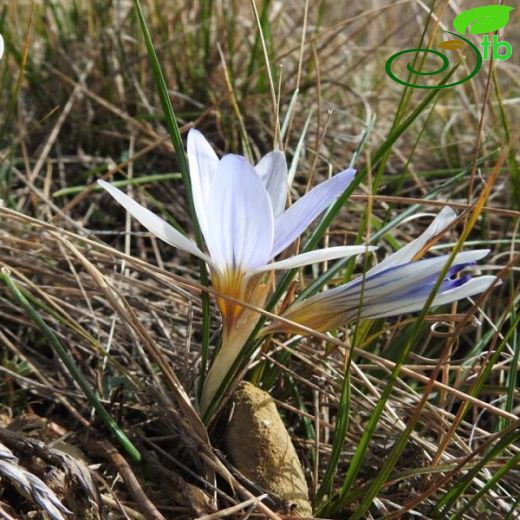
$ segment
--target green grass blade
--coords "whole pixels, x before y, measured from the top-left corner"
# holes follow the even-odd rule
[[[363,457],[378,420],[382,412],[383,406],[389,395],[389,391],[394,385],[401,367],[418,337],[425,317],[441,284],[449,269],[480,214],[498,173],[499,164],[494,176],[489,179],[488,183],[476,203],[468,223],[461,234],[460,238],[453,249],[434,286],[417,320],[405,345],[400,354],[384,392],[377,405],[376,410],[370,419],[369,426],[363,435],[354,455],[355,463],[350,465],[336,505],[342,507],[344,498],[342,498],[348,491],[359,471]],[[425,394],[412,417],[409,421],[405,430],[395,444],[383,467],[377,475],[352,518],[356,520],[362,517],[368,510],[377,494],[386,481],[398,460],[420,416],[420,411],[425,404],[427,395]],[[501,157],[498,162],[503,162],[506,157]],[[364,452],[358,454],[358,450]]]
[[[204,242],[194,207],[189,172],[189,167],[175,113],[169,95],[166,83],[146,22],[140,1],[134,0],[139,21],[143,34],[153,73],[171,140],[178,158],[180,169],[188,200],[189,210],[194,227],[197,245],[202,248]],[[210,302],[208,293],[203,291],[201,295],[202,305],[202,357],[199,390],[199,395],[202,390],[208,363],[209,351],[210,321]],[[201,284],[208,287],[208,273],[204,262],[200,261],[199,266]]]
[[[213,0],[202,0],[200,4],[201,22],[201,27],[200,34],[203,52],[203,61],[206,71],[209,68],[211,55],[211,30],[213,6]]]
[[[112,185],[119,188],[123,188],[131,185],[134,186],[144,184],[168,181],[181,179],[182,177],[180,173],[166,173],[162,174],[155,174],[142,176],[130,179],[115,181],[111,181]],[[93,191],[103,191],[102,187],[98,185],[91,187],[87,185],[81,185],[77,186],[71,186],[58,190],[52,194],[52,198],[57,198],[80,193],[88,187]]]
[[[308,130],[314,111],[311,109],[305,121],[299,140],[295,149],[292,161],[288,171],[287,179],[289,187],[292,186],[298,165],[301,154],[304,148],[304,145]],[[283,127],[282,129],[282,140],[283,138]]]
[[[349,422],[351,389],[350,370],[352,355],[350,354],[345,365],[342,387],[342,391],[338,407],[338,411],[334,433],[334,438],[332,448],[332,452],[322,481],[313,501],[314,507],[318,506],[325,496],[330,496],[333,491],[333,484],[339,462],[343,449]]]
[[[464,518],[464,513],[470,508],[475,505],[480,498],[498,484],[503,477],[520,463],[520,453],[518,453],[497,470],[493,476],[452,518],[454,520]],[[518,437],[517,438],[513,440],[516,441]]]
[[[26,72],[29,52],[30,38],[33,22],[34,2],[31,7],[26,34],[25,34],[23,50],[19,58],[19,73],[8,105],[2,117],[3,121],[2,125],[0,128],[0,143],[2,143],[7,129],[16,106],[18,97]],[[4,43],[6,48],[9,48],[9,44],[6,40]]]
[[[270,39],[270,30],[268,17],[270,8],[271,0],[265,0],[262,6],[262,10],[260,14],[260,22],[261,32],[256,30],[252,51],[251,49],[250,57],[245,78],[251,78],[258,66],[258,62],[262,62],[262,56],[261,33],[263,34],[266,41]],[[268,85],[267,74],[266,72],[262,72],[257,79],[257,92],[261,92],[266,91]],[[247,95],[252,82],[252,80],[244,82],[241,94],[244,99]]]
[[[299,93],[299,89],[296,89],[291,97],[287,110],[286,114],[283,121],[280,133],[280,138],[282,142],[285,137],[286,133],[292,120],[294,113],[295,108]]]
[[[140,462],[142,458],[141,454],[107,411],[101,402],[97,394],[90,385],[73,359],[61,343],[58,338],[32,306],[12,278],[6,268],[2,268],[1,275],[4,282],[20,305],[22,306],[27,314],[38,327],[51,346],[54,351],[66,367],[70,375],[74,379],[98,414],[101,419],[117,440],[135,462]]]
[[[442,283],[456,255],[460,250],[472,226],[468,224],[456,245],[452,251],[409,335],[404,347],[400,352],[394,368],[379,400],[371,416],[367,426],[356,449],[337,499],[335,499],[325,511],[329,513],[337,510],[344,505],[345,498],[360,470],[364,457],[385,405],[396,382],[400,371],[410,351],[420,334],[423,322]],[[375,478],[352,518],[356,520],[363,517],[371,505],[374,498],[386,481],[398,460],[412,432],[419,417],[419,413],[415,413],[415,419],[409,421],[405,430],[396,442],[383,467]]]
[[[517,431],[517,428],[513,428],[512,431],[508,431],[488,452],[475,466],[461,477],[443,496],[435,505],[434,512],[438,515],[445,516],[454,503],[461,497],[463,493],[477,476],[482,469],[491,461],[498,456],[510,445],[520,439],[520,432]]]
[[[518,312],[517,308],[513,307],[511,314],[511,320],[512,324],[510,330],[514,329],[512,333],[512,343],[513,355],[511,363],[513,367],[518,367],[520,358],[520,346],[518,342],[519,333],[518,328],[518,324],[520,320],[520,312]],[[507,374],[507,395],[505,407],[506,410],[512,413],[515,406],[515,397],[517,390],[517,382],[518,376],[517,372],[513,370]],[[517,326],[517,327],[513,327],[514,322]]]
[[[515,513],[520,506],[520,494],[519,494],[516,499],[506,517],[505,516],[505,520],[510,520],[518,517],[515,515]]]
[[[329,505],[320,513],[330,514],[344,506],[346,502],[346,497],[360,470],[370,442],[379,422],[382,413],[399,375],[401,367],[404,363],[416,337],[417,337],[421,327],[416,326],[400,355],[371,416],[353,456],[343,483],[337,498],[331,501]],[[371,504],[374,497],[386,480],[387,476],[393,467],[399,456],[405,444],[403,440],[400,444],[396,444],[387,459],[384,467],[374,480],[365,494],[361,504],[352,518],[361,518]],[[421,315],[426,315],[430,302],[427,302]],[[408,435],[402,435],[403,439],[408,439]],[[433,301],[434,296],[430,295],[429,300]],[[422,320],[418,319],[417,323],[422,325]]]
[[[480,392],[486,381],[490,375],[493,367],[500,358],[510,339],[517,331],[520,321],[520,313],[517,313],[515,317],[511,322],[511,325],[508,330],[503,336],[500,342],[493,351],[492,355],[488,359],[485,366],[472,387],[469,391],[468,394],[472,396],[477,396]],[[462,414],[462,419],[472,406],[469,402],[464,405],[464,410]],[[514,307],[514,301],[510,304]]]
[[[151,65],[154,78],[164,114],[167,127],[179,162],[179,166],[186,189],[192,220],[196,222],[196,216],[194,208],[189,173],[189,168],[187,158],[184,150],[184,146],[174,110],[169,95],[166,83],[151,37],[142,9],[141,4],[139,0],[134,0],[135,6]]]

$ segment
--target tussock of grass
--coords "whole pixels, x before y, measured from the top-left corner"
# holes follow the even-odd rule
[[[23,438],[80,448],[101,500],[88,502],[85,489],[77,482],[50,487],[67,508],[95,519],[103,507],[115,518],[194,518],[227,513],[275,518],[279,503],[236,473],[220,450],[222,425],[215,421],[208,437],[195,405],[201,367],[218,343],[219,325],[214,310],[203,309],[204,279],[194,258],[157,242],[91,185],[98,176],[121,181],[131,196],[194,236],[183,178],[185,167],[170,141],[172,117],[182,133],[195,124],[221,152],[247,153],[256,159],[280,138],[294,174],[293,199],[321,179],[354,163],[362,179],[334,219],[321,220],[300,244],[351,244],[369,239],[380,246],[379,258],[418,236],[438,208],[448,202],[463,215],[447,240],[451,247],[471,228],[466,248],[492,247],[480,270],[499,275],[504,284],[474,300],[439,309],[418,321],[417,316],[361,323],[328,337],[318,334],[303,339],[267,338],[247,375],[271,394],[281,411],[302,464],[317,515],[340,518],[397,518],[407,514],[431,518],[517,518],[519,505],[518,284],[518,223],[520,214],[518,152],[519,101],[517,11],[502,36],[514,46],[511,61],[484,65],[472,81],[434,93],[407,89],[387,78],[383,63],[392,52],[443,39],[438,26],[448,29],[463,2],[435,5],[432,15],[419,3],[304,2],[257,2],[258,21],[248,3],[142,1],[144,16],[176,115],[164,116],[166,90],[160,98],[138,16],[131,2],[94,2],[8,3],[0,20],[7,51],[0,63],[2,125],[0,133],[0,262],[68,353],[113,419],[144,457],[140,465],[124,461],[123,451],[24,308],[4,284],[0,284],[1,424]],[[286,299],[350,278],[363,264],[336,262],[278,277],[281,299],[272,302],[277,313]],[[0,513],[24,518],[38,506],[9,485],[0,490]],[[45,482],[46,472],[33,454],[24,460],[23,443],[7,446],[25,469]]]

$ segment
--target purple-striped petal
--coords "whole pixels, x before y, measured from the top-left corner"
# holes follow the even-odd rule
[[[275,220],[274,242],[271,254],[271,258],[273,258],[285,249],[301,235],[306,230],[310,223],[344,192],[355,176],[355,170],[350,168],[321,183],[297,201]]]
[[[430,258],[388,268],[372,275],[372,271],[367,272],[364,277],[360,277],[346,284],[332,289],[333,293],[343,300],[346,305],[354,304],[359,302],[359,295],[363,294],[363,301],[380,300],[389,296],[402,294],[413,290],[417,287],[422,287],[434,284],[451,255],[445,255],[438,257]],[[458,266],[472,264],[489,254],[489,249],[462,252],[457,254],[448,272],[448,276],[456,271]]]
[[[324,331],[336,328],[359,315],[362,319],[397,315],[422,309],[434,287],[440,274],[449,258],[449,254],[441,257],[423,260],[389,268],[384,271],[371,276],[366,275],[297,303],[288,308],[284,317],[305,325]],[[480,277],[473,279],[467,274],[458,279],[450,278],[465,267],[474,263],[487,254],[490,250],[478,250],[460,253],[455,256],[454,263],[448,271],[446,278],[440,285],[437,295],[432,305],[439,305],[452,302],[463,297],[481,292],[490,286],[496,277]],[[474,282],[484,278],[484,282]]]
[[[395,316],[402,314],[420,311],[422,310],[429,296],[429,294],[417,294],[406,298],[380,303],[375,302],[372,304],[364,306],[361,311],[361,317],[371,319]],[[448,304],[476,294],[484,292],[495,283],[496,276],[482,276],[467,280],[469,279],[465,278],[462,283],[453,284],[452,287],[438,292],[432,303],[432,307]]]

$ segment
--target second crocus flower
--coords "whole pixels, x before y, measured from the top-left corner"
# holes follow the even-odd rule
[[[449,207],[445,207],[422,235],[384,260],[361,276],[350,282],[322,292],[314,296],[296,303],[289,307],[282,316],[287,319],[320,332],[335,330],[352,320],[359,319],[372,319],[395,316],[422,310],[446,265],[450,255],[446,255],[420,260],[416,260],[434,237],[445,230],[456,218],[455,212]],[[456,255],[433,299],[432,307],[454,302],[485,291],[496,282],[496,276],[480,276],[473,279],[469,273],[458,275],[466,268],[473,265],[489,253],[487,249],[462,252]],[[298,327],[279,322],[266,327],[265,332],[279,332],[302,333]]]

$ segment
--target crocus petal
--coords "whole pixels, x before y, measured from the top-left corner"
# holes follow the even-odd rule
[[[425,301],[450,255],[445,255],[441,257],[432,258],[410,263],[403,266],[396,266],[371,276],[367,273],[351,281],[313,296],[296,304],[298,312],[304,309],[318,308],[330,312],[347,312],[356,308],[361,304],[367,306],[372,303],[376,304],[396,301],[400,297],[420,294]],[[474,263],[488,254],[490,250],[476,250],[460,253],[456,256],[452,268],[458,265]],[[307,314],[312,315],[313,311],[308,310]],[[421,290],[426,286],[427,292]]]
[[[266,264],[270,258],[273,239],[274,220],[270,198],[260,178],[244,157],[230,154],[223,157],[211,182],[210,197],[208,208],[208,236],[206,242],[212,259],[222,271],[229,269],[249,270]]]
[[[219,159],[211,146],[201,133],[195,129],[191,129],[188,134],[187,145],[187,153],[188,157],[193,201],[199,224],[205,239],[208,233],[208,227],[206,214],[209,197],[209,192],[211,180],[218,166]]]
[[[417,238],[386,258],[376,266],[369,271],[370,275],[374,274],[394,266],[401,265],[410,262],[415,256],[428,242],[431,239],[442,231],[457,218],[456,214],[452,208],[445,206],[435,218],[427,229]]]
[[[352,319],[372,319],[395,316],[422,310],[430,294],[432,286],[427,294],[416,294],[407,298],[403,298],[397,295],[384,301],[374,299],[370,304],[364,300],[360,309],[359,294],[353,305],[347,305],[336,298],[332,291],[326,291],[316,296],[292,305],[286,311],[283,316],[288,319],[323,332],[335,329],[343,325]],[[461,285],[455,286],[451,289],[439,292],[433,300],[432,307],[452,303],[456,301],[485,291],[495,283],[497,277],[491,276],[484,276],[472,279],[463,279]],[[273,323],[267,330],[274,331],[279,330],[283,331],[298,332],[297,328],[293,330],[290,326]]]
[[[276,219],[275,224],[275,235],[271,259],[285,249],[304,232],[311,222],[335,200],[344,192],[353,179],[355,174],[355,170],[350,168],[321,183],[296,202]]]
[[[186,237],[164,220],[126,195],[121,190],[102,180],[97,180],[98,184],[100,185],[139,222],[154,235],[169,244],[192,254],[202,259],[211,264],[211,260],[200,250],[194,242]]]
[[[275,150],[264,156],[255,167],[256,172],[260,177],[270,197],[275,217],[279,216],[284,210],[286,202],[288,189],[287,178],[288,173],[286,160],[284,155],[281,151]]]
[[[271,263],[265,266],[256,269],[257,272],[272,270],[276,270],[289,269],[319,262],[341,258],[347,258],[367,252],[376,250],[378,248],[374,246],[366,246],[340,246],[317,250],[297,255],[287,259]]]
[[[404,299],[397,299],[383,303],[376,303],[364,306],[361,312],[361,317],[373,319],[394,316],[406,313],[421,311],[429,295],[421,295]],[[459,286],[449,290],[437,294],[432,303],[432,307],[448,304],[485,291],[495,283],[496,276],[483,276],[474,278]]]
[[[387,268],[383,271],[373,274],[369,271],[364,277],[359,277],[348,283],[330,290],[338,297],[338,301],[343,301],[346,306],[359,302],[359,296],[362,292],[364,301],[381,300],[388,295],[401,294],[413,291],[415,287],[421,287],[427,284],[434,284],[449,259],[450,255],[444,255],[439,257],[431,258]],[[452,267],[462,264],[471,264],[487,256],[489,249],[461,252],[455,256]]]

